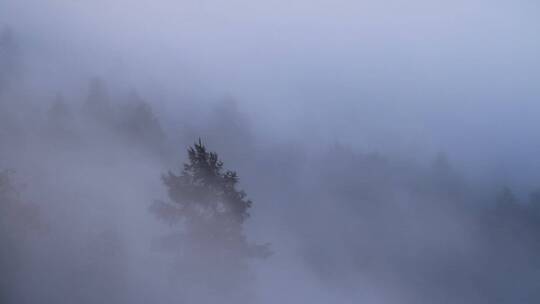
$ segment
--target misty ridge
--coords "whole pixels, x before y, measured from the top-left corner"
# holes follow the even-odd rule
[[[0,303],[462,303],[537,303],[540,299],[540,182],[537,188],[507,179],[470,176],[443,151],[424,159],[360,148],[340,139],[331,144],[296,140],[278,133],[260,131],[252,118],[232,96],[203,105],[184,96],[177,98],[182,110],[171,114],[156,104],[160,96],[144,95],[136,87],[128,88],[108,75],[84,75],[79,79],[66,80],[70,87],[53,86],[45,79],[35,79],[33,61],[25,56],[23,39],[16,27],[5,26],[0,32]]]

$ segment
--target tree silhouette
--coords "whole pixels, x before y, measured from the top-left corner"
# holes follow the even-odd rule
[[[130,142],[138,143],[155,148],[158,150],[164,147],[165,134],[158,119],[155,115],[151,105],[140,97],[135,91],[132,91],[127,98],[127,103],[118,109],[118,128],[121,134],[127,138]]]
[[[515,206],[517,202],[517,198],[515,196],[513,192],[509,187],[505,186],[498,191],[498,192],[495,199],[496,201],[496,206],[502,208],[506,208]]]
[[[47,130],[53,138],[62,139],[74,138],[74,124],[73,126],[74,119],[73,114],[69,106],[65,101],[63,96],[59,92],[55,97],[55,98],[48,110],[47,115]]]
[[[165,239],[165,246],[170,247],[177,243],[180,270],[179,277],[182,281],[183,293],[187,300],[191,297],[201,302],[201,296],[211,303],[217,299],[224,303],[238,303],[244,301],[252,296],[248,286],[251,281],[251,274],[246,263],[249,258],[264,258],[271,254],[268,245],[259,245],[248,242],[243,231],[243,224],[249,216],[248,210],[252,207],[252,201],[247,198],[245,192],[237,189],[238,179],[236,172],[223,169],[223,163],[216,153],[208,151],[200,140],[188,149],[188,162],[184,164],[183,169],[178,175],[170,171],[162,177],[163,181],[167,188],[171,202],[156,201],[151,208],[160,218],[171,224],[181,224],[181,231]]]
[[[113,121],[114,117],[114,112],[112,108],[107,86],[101,78],[95,77],[90,80],[86,99],[83,104],[83,113],[88,117],[101,123],[109,124]]]
[[[10,27],[7,26],[0,29],[0,94],[4,91],[11,81],[18,76],[19,61],[19,49],[18,45],[17,40],[13,31]]]
[[[247,198],[245,191],[236,189],[239,179],[236,172],[223,169],[223,163],[216,153],[208,151],[200,140],[188,149],[188,160],[179,176],[170,171],[162,177],[172,203],[158,201],[154,203],[153,208],[160,218],[170,223],[183,222],[185,230],[185,237],[202,250],[219,248],[218,252],[222,254],[232,254],[239,257],[265,257],[269,255],[268,245],[256,245],[248,243],[243,232],[243,224],[249,216],[248,210],[252,207],[252,201]]]

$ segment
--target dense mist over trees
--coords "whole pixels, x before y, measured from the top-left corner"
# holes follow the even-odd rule
[[[374,104],[364,105],[362,113],[341,111],[339,100],[351,98],[346,93],[349,83],[343,74],[332,74],[331,68],[312,69],[300,58],[289,64],[309,74],[324,73],[328,83],[308,87],[300,80],[286,83],[295,98],[308,100],[302,105],[278,99],[286,93],[272,90],[274,73],[266,77],[269,88],[238,75],[258,71],[259,67],[238,64],[238,74],[215,76],[231,87],[240,79],[246,81],[245,92],[255,100],[243,100],[225,90],[217,94],[195,94],[187,88],[212,86],[212,80],[186,67],[185,78],[176,77],[176,65],[156,56],[147,58],[153,67],[172,74],[163,79],[142,73],[143,68],[125,68],[124,58],[100,54],[93,43],[89,63],[108,67],[94,70],[83,66],[84,57],[67,46],[59,53],[26,27],[13,25],[0,28],[0,303],[14,303],[314,303],[537,303],[540,299],[540,184],[534,174],[522,174],[512,166],[524,148],[515,146],[510,158],[495,160],[490,168],[469,161],[478,157],[455,157],[479,152],[455,139],[443,143],[436,153],[426,142],[413,149],[389,148],[405,137],[421,137],[413,125],[400,125],[402,138],[397,139],[381,125],[404,123],[393,111],[377,117]],[[388,81],[361,90],[378,92],[377,98],[402,98],[403,111],[415,102],[407,99]],[[476,123],[488,125],[490,107],[485,107]],[[302,112],[289,121],[273,111],[277,108],[288,114]],[[270,99],[278,105],[261,105],[261,112],[253,112],[254,105]],[[332,100],[335,106],[321,105],[319,95]],[[437,114],[426,118],[419,114],[415,120],[438,121]],[[73,69],[66,75],[58,63],[63,61]],[[289,65],[268,63],[267,68],[279,70]],[[534,168],[537,158],[518,160]],[[375,73],[364,79],[369,85],[381,75]],[[413,81],[402,80],[421,98]],[[176,82],[182,93],[170,90],[169,83]],[[117,71],[124,69],[141,73],[128,76]],[[343,128],[328,129],[330,119]],[[104,40],[103,44],[113,49],[117,44]],[[310,122],[304,117],[314,114],[316,120]],[[461,131],[458,120],[451,127]],[[519,134],[534,141],[533,134]],[[343,83],[333,87],[334,77]],[[228,48],[223,46],[225,62]],[[354,129],[346,120],[352,118]],[[333,94],[323,90],[327,85]]]

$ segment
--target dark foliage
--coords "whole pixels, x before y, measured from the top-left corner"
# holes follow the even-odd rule
[[[211,250],[215,253],[231,254],[237,257],[266,257],[270,253],[267,246],[255,245],[248,243],[243,232],[242,225],[249,216],[248,210],[252,205],[252,201],[247,198],[245,192],[236,188],[239,180],[236,172],[223,169],[223,163],[216,153],[208,151],[200,140],[188,149],[189,162],[185,163],[182,172],[178,175],[170,171],[162,177],[172,203],[158,201],[152,206],[159,217],[170,223],[183,223],[185,228],[185,237],[200,250]]]

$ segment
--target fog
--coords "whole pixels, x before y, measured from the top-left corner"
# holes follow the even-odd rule
[[[249,1],[1,0],[0,5],[0,246],[0,303],[381,303],[537,303],[540,299],[540,173],[538,129],[540,90],[540,6],[533,1],[425,1],[421,0],[347,1]],[[197,171],[201,156],[215,170],[211,178]],[[206,151],[216,152],[224,167],[215,162]]]

